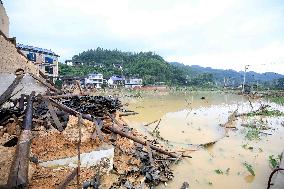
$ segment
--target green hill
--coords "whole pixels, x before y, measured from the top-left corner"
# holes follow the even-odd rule
[[[141,52],[137,53],[129,52],[123,52],[116,49],[115,50],[111,50],[100,48],[85,51],[74,56],[73,55],[72,62],[78,62],[82,65],[73,67],[64,64],[60,64],[60,75],[77,76],[83,76],[91,73],[98,72],[103,74],[105,78],[107,78],[113,75],[122,75],[128,77],[139,77],[143,79],[144,84],[154,84],[158,82],[163,82],[169,85],[177,85],[198,86],[205,87],[222,86],[225,84],[229,86],[237,86],[243,83],[243,72],[239,72],[232,70],[213,69],[209,67],[205,68],[197,65],[190,66],[175,62],[167,62],[160,56],[152,52]],[[247,72],[247,82],[251,84],[256,84],[256,83],[268,86],[274,85],[276,80],[284,77],[283,75],[272,73],[264,73],[262,74],[254,72]]]
[[[113,75],[122,75],[128,77],[138,77],[142,78],[145,84],[153,84],[157,82],[164,82],[169,85],[184,85],[186,80],[185,79],[185,75],[182,70],[172,65],[167,62],[160,56],[154,53],[150,52],[142,52],[138,53],[126,52],[122,52],[118,50],[109,50],[100,48],[96,48],[98,49],[85,51],[77,55],[73,56],[72,61],[75,62],[79,62],[83,65],[77,67],[73,67],[62,64],[60,64],[60,75],[78,76],[87,75],[88,73],[97,72],[103,73],[104,77],[109,77]]]

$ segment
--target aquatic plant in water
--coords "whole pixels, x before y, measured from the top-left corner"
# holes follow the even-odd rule
[[[268,117],[276,116],[276,117],[280,116],[284,116],[284,113],[278,110],[272,110],[264,109],[261,111],[257,112],[253,112],[247,113],[248,118],[249,117],[260,116],[270,116]]]
[[[248,127],[248,130],[247,128],[245,138],[247,138],[249,140],[260,140],[260,129],[258,128],[252,127]]]
[[[223,171],[219,169],[214,170],[215,172],[215,173],[219,174],[223,174]]]
[[[279,167],[281,156],[279,155],[273,156],[275,155],[270,155],[269,158],[269,163],[274,170],[278,165]]]
[[[255,173],[253,169],[252,165],[251,165],[246,162],[242,164],[247,168],[245,169],[249,170],[247,171],[251,173],[251,175],[255,176]]]
[[[269,97],[269,98],[271,101],[281,105],[284,105],[284,97],[283,96],[280,96],[276,97]]]

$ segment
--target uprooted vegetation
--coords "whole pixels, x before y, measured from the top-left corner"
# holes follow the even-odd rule
[[[268,117],[276,116],[274,117],[280,116],[284,116],[284,113],[278,110],[270,109],[272,108],[268,105],[265,105],[261,104],[261,106],[257,110],[246,113],[238,114],[237,117],[245,116],[249,117],[260,116],[270,116]]]
[[[278,167],[280,163],[281,157],[282,159],[281,155],[270,155],[269,158],[269,165],[272,166],[270,167],[274,169]]]
[[[256,112],[247,113],[247,116],[251,117],[256,116],[284,116],[284,113],[278,110],[273,110],[263,109],[263,110]]]
[[[272,97],[268,97],[268,99],[275,103],[282,105],[284,105],[284,96],[270,96]]]

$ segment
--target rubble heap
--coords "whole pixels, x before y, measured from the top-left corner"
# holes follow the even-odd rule
[[[86,96],[73,96],[68,98],[68,97],[61,101],[61,103],[79,112],[92,115],[96,117],[104,117],[105,113],[104,111],[107,111],[112,114],[122,107],[121,102],[117,99],[111,97],[97,96],[90,96],[84,95]]]
[[[75,188],[79,185],[86,188],[89,186],[93,188],[150,188],[157,185],[162,182],[167,182],[173,178],[173,174],[170,168],[171,164],[179,159],[183,155],[178,155],[163,149],[163,147],[156,140],[149,140],[134,129],[127,126],[127,124],[120,119],[118,113],[122,106],[120,100],[110,97],[82,95],[58,95],[56,92],[52,94],[48,93],[50,95],[44,94],[26,96],[22,95],[18,98],[11,100],[10,97],[0,109],[0,140],[1,144],[0,149],[0,154],[6,154],[0,160],[0,169],[1,174],[0,185],[11,187],[27,186],[31,188]],[[114,156],[111,158],[103,158],[94,166],[84,167],[83,154],[87,154],[106,149],[114,149]],[[64,160],[77,157],[78,160],[71,163],[76,167],[65,166],[45,167],[44,163]],[[26,157],[18,153],[22,151],[26,152]],[[17,163],[21,165],[17,167]]]

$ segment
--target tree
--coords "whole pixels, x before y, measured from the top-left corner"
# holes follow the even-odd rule
[[[284,90],[284,78],[279,78],[277,81],[276,88],[282,90]]]

